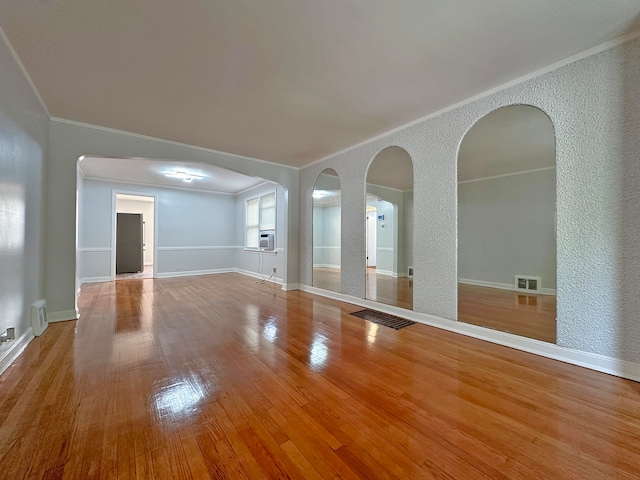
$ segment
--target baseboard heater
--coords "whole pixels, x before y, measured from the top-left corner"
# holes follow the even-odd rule
[[[37,301],[31,305],[31,325],[33,332],[35,336],[40,336],[48,326],[48,320],[47,316],[46,303],[44,299]]]

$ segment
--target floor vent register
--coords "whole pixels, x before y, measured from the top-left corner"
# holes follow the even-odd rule
[[[369,309],[365,309],[363,310],[351,313],[351,315],[358,317],[371,322],[398,330],[414,324],[415,322],[396,316],[373,310]]]

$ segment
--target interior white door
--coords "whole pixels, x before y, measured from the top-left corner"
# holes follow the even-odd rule
[[[377,233],[376,235],[377,215],[377,211],[371,211],[367,212],[366,233],[367,263],[367,267],[375,267],[376,265]]]

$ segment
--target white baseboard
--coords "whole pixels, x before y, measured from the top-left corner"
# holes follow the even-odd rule
[[[111,281],[111,277],[109,276],[99,276],[95,277],[86,277],[81,279],[80,282],[81,285],[85,283],[98,283]]]
[[[493,343],[597,371],[640,382],[640,364],[617,359],[597,354],[576,350],[512,334],[422,313],[415,312],[339,293],[329,291],[301,284],[298,289],[311,293],[398,316],[417,322]]]
[[[232,268],[226,268],[224,269],[210,269],[206,270],[186,271],[164,272],[156,274],[156,278],[167,278],[176,277],[195,276],[216,274],[227,273],[231,273],[236,271]]]
[[[0,373],[1,375],[23,351],[26,347],[35,337],[32,328],[30,327],[16,339],[10,342],[3,344],[3,351],[0,351]]]
[[[282,286],[282,290],[287,291],[298,290],[299,288],[299,284],[297,283],[290,283],[288,284],[283,284]]]
[[[64,321],[75,320],[78,318],[78,313],[74,310],[66,310],[68,311],[49,312],[47,313],[48,323],[60,322]]]
[[[376,269],[375,273],[380,275],[393,276],[393,272],[391,271]]]
[[[314,264],[313,267],[316,268],[323,268],[340,269],[341,267],[341,265],[329,264]]]
[[[263,274],[256,272],[240,269],[236,268],[234,271],[241,274],[262,280],[265,280],[269,278],[269,275]],[[273,277],[269,281],[279,285],[283,284],[282,278],[277,277]]]
[[[477,286],[493,288],[501,289],[505,290],[516,291],[515,285],[511,284],[492,282],[479,280],[462,278],[458,278],[458,283]],[[556,295],[556,290],[554,289],[541,288],[539,292],[527,292],[530,294]]]

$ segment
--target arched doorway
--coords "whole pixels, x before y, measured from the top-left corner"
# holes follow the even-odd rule
[[[516,105],[502,108],[483,117],[468,131],[461,143],[458,158],[458,320],[544,341],[556,343],[556,222],[555,136],[552,122],[544,112],[532,106]]]

